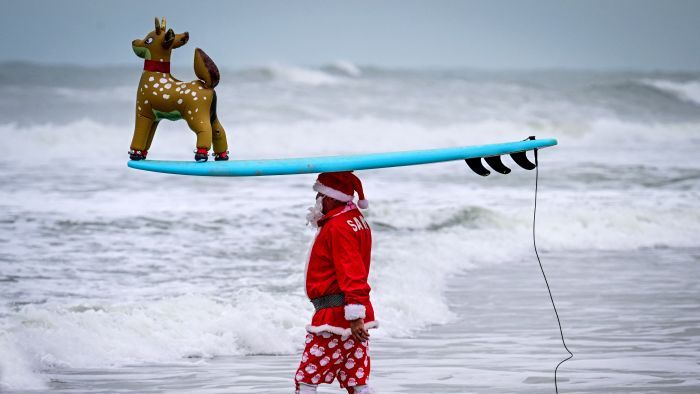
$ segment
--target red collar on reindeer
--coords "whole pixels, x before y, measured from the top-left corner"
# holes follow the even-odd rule
[[[170,73],[170,62],[163,62],[151,60],[145,60],[144,63],[144,71],[160,72],[165,73]]]

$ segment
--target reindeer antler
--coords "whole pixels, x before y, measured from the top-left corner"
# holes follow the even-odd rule
[[[156,35],[160,35],[162,31],[163,32],[166,31],[166,20],[164,16],[161,21],[157,18],[159,17],[155,17],[155,29]]]

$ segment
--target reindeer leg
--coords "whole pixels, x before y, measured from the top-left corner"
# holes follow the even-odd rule
[[[197,138],[195,158],[196,161],[206,161],[208,152],[212,145],[212,126],[208,118],[202,114],[196,117],[190,117],[187,121],[190,128],[196,135]]]
[[[228,149],[227,138],[226,133],[217,116],[212,123],[212,128],[213,144],[214,152],[216,156],[216,160],[228,160]]]
[[[149,138],[154,121],[155,120],[139,114],[136,115],[135,127],[131,145],[130,158],[133,160],[140,160],[145,159],[145,152],[148,148],[149,142]]]
[[[193,129],[197,137],[197,141],[196,145],[197,149],[203,149],[208,151],[212,145],[212,134],[211,125],[207,124],[202,124],[204,125],[200,125],[195,129]]]
[[[156,129],[159,123],[159,121],[154,121],[152,124],[147,141],[146,148],[147,151],[150,150],[151,145],[155,134]]]

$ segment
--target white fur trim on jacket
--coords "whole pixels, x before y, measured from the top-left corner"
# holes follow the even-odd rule
[[[317,181],[313,186],[313,190],[332,198],[342,202],[350,202],[355,198],[351,195],[349,195],[337,190],[324,185]]]
[[[317,334],[324,332],[328,332],[346,337],[349,337],[352,333],[350,328],[342,328],[325,324],[324,325],[318,326],[306,325],[306,331],[310,333]],[[365,323],[364,328],[368,330],[371,329],[377,328],[379,325],[377,321],[373,321],[371,322]]]
[[[364,305],[360,304],[349,304],[344,306],[344,313],[345,319],[350,321],[355,320],[360,318],[364,319],[366,315],[366,309]]]

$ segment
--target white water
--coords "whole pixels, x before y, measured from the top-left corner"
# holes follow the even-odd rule
[[[122,120],[115,123],[101,120],[95,112],[74,110],[67,119],[29,121],[21,111],[0,125],[0,136],[10,149],[1,165],[0,280],[3,303],[0,307],[0,385],[6,389],[56,389],[49,379],[54,374],[83,369],[118,370],[132,364],[191,364],[194,359],[266,354],[294,354],[311,311],[303,291],[303,260],[312,231],[303,227],[305,208],[313,203],[312,176],[236,179],[189,178],[137,172],[124,166],[131,132],[131,105],[121,84],[112,91],[85,86],[58,86],[59,105],[90,105],[90,96],[109,101]],[[228,86],[221,82],[219,114],[230,135],[232,157],[241,158],[317,155],[428,148],[523,139],[529,135],[559,138],[560,146],[540,151],[541,186],[538,241],[544,253],[636,253],[643,248],[670,249],[680,257],[698,245],[700,166],[693,158],[700,142],[700,118],[686,99],[668,103],[668,97],[644,97],[620,92],[620,77],[586,76],[601,90],[592,92],[574,76],[493,76],[353,72],[346,64],[344,73],[275,65],[262,70],[273,76],[260,79],[258,72],[236,74]],[[531,248],[532,173],[519,169],[506,157],[512,175],[478,178],[462,163],[360,172],[371,207],[366,213],[376,235],[371,276],[373,299],[382,328],[373,336],[410,349],[413,337],[436,331],[432,324],[469,329],[447,292],[453,276],[533,258]],[[194,137],[182,123],[162,123],[149,157],[189,160]],[[601,105],[594,98],[604,96],[613,104]]]
[[[664,80],[645,80],[644,83],[662,90],[667,91],[676,95],[681,99],[697,104],[700,104],[700,81],[694,81],[680,82]]]

